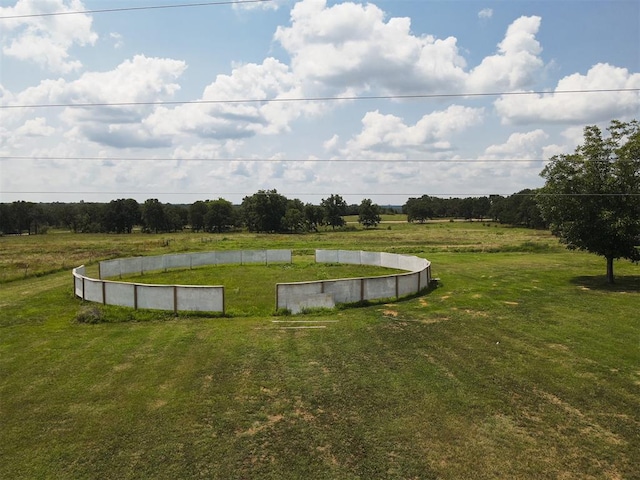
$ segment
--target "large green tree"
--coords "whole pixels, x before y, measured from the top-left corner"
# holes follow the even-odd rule
[[[318,205],[314,205],[310,203],[306,203],[304,209],[306,227],[308,231],[318,231],[319,226],[323,225],[324,217],[324,211],[322,207]]]
[[[381,219],[380,214],[380,207],[376,204],[372,203],[372,199],[363,199],[359,207],[359,213],[358,222],[366,228],[376,227],[380,223]]]
[[[285,196],[278,194],[277,190],[260,190],[251,196],[244,197],[241,208],[244,221],[250,231],[265,232],[278,232],[282,230],[282,220],[285,214],[288,200]]]
[[[193,232],[199,232],[205,228],[205,215],[207,214],[208,208],[207,203],[203,201],[199,200],[189,206],[189,221]]]
[[[424,195],[419,198],[409,198],[403,207],[403,213],[407,213],[407,222],[416,222],[423,223],[434,216],[434,212],[432,198],[427,195]]]
[[[138,203],[135,199],[118,199],[112,201],[104,206],[103,211],[103,227],[105,231],[119,233],[131,233],[134,226],[140,222],[140,207]]]
[[[205,223],[207,231],[221,233],[233,227],[235,220],[235,213],[232,203],[220,197],[218,200],[207,202],[207,211],[205,215]]]
[[[607,266],[607,282],[614,283],[613,260],[625,258],[635,262],[640,261],[640,126],[636,120],[625,123],[614,120],[608,128],[609,135],[605,137],[597,126],[587,126],[584,131],[584,144],[579,146],[573,154],[554,156],[541,173],[546,181],[537,198],[544,218],[549,223],[551,230],[568,248],[584,250],[605,257]]]
[[[145,231],[158,233],[158,232],[166,230],[166,223],[165,211],[161,202],[157,199],[147,199],[141,207],[141,217],[143,225]]]
[[[333,193],[330,197],[321,201],[321,206],[324,212],[324,220],[326,224],[331,226],[333,229],[344,226],[346,222],[343,218],[347,210],[347,204],[341,196]]]

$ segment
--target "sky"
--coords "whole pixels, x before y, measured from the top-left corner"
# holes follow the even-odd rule
[[[425,195],[459,197],[511,194],[544,185],[540,172],[551,156],[575,151],[586,125],[605,127],[613,120],[640,119],[640,3],[636,0],[483,1],[375,0],[371,2],[316,0],[277,0],[174,7],[189,1],[155,0],[0,0],[0,202],[107,202],[118,198],[157,199],[166,203],[192,203],[198,200],[224,198],[235,203],[259,191],[275,189],[286,196],[315,204],[335,193],[352,205],[368,198],[381,205],[403,205],[409,197]],[[61,15],[41,15],[56,12],[85,12]]]

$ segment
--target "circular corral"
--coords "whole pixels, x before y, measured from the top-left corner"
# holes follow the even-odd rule
[[[173,268],[190,268],[207,265],[292,263],[291,250],[243,250],[239,251],[219,251],[117,259],[99,262],[99,279],[88,277],[84,265],[73,269],[75,295],[87,301],[136,308],[181,311],[225,312],[224,285],[156,285],[107,280],[108,278]],[[403,273],[382,276],[324,280],[292,283],[280,283],[276,285],[276,309],[284,309],[297,313],[306,308],[323,307],[332,307],[337,304],[389,298],[398,298],[417,293],[428,286],[431,280],[431,265],[429,261],[420,257],[382,252],[374,252],[343,250],[316,250],[315,259],[316,263],[335,263],[378,266],[407,271]]]

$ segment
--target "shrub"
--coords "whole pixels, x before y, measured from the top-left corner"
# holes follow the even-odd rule
[[[96,306],[91,306],[87,305],[81,307],[77,313],[75,318],[77,322],[82,323],[94,324],[102,322],[103,318],[102,311]]]

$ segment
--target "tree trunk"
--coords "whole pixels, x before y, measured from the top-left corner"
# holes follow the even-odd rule
[[[613,261],[613,257],[606,257],[607,265],[607,283],[610,284],[614,284],[614,280]]]

